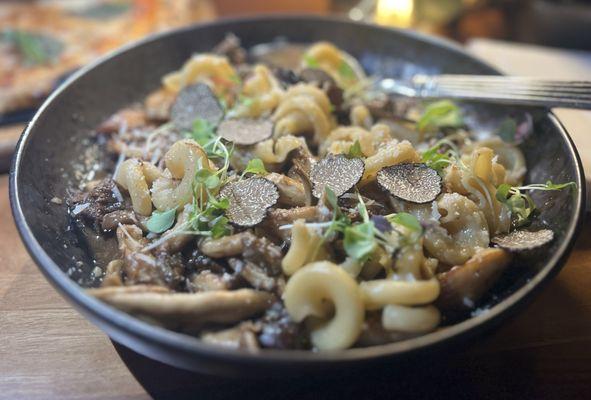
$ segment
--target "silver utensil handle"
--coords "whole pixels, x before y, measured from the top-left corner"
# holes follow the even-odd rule
[[[571,81],[549,80],[521,77],[499,76],[449,75],[430,76],[418,75],[412,78],[412,86],[417,97],[428,98],[443,98],[462,99],[507,104],[573,108],[582,109],[591,109],[591,82],[583,81]]]

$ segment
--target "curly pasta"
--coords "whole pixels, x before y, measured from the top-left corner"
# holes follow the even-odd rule
[[[225,97],[228,102],[232,100],[227,94],[238,85],[237,73],[225,57],[212,54],[198,54],[193,56],[177,71],[168,74],[163,77],[162,82],[165,88],[169,91],[176,93],[185,87],[192,84],[200,82],[207,84],[214,92],[219,97]]]
[[[361,80],[366,78],[364,71],[355,58],[328,42],[319,42],[312,45],[306,52],[303,59],[303,66],[306,67],[312,64],[316,67],[325,71],[336,81],[338,85],[344,89],[348,89],[356,84]]]
[[[250,101],[246,102],[238,103],[234,109],[229,112],[229,117],[244,117],[257,118],[262,116],[271,114],[284,96],[284,92],[279,83],[268,67],[259,64],[255,66],[250,76],[243,81],[242,94]]]
[[[344,349],[351,346],[357,339],[361,331],[364,318],[364,309],[362,296],[356,281],[337,265],[326,261],[321,261],[309,264],[300,269],[291,277],[286,286],[283,295],[283,299],[287,310],[292,319],[298,322],[302,321],[308,317],[318,317],[320,321],[311,322],[311,341],[320,350],[333,350]],[[334,308],[334,315],[330,317],[332,308]]]
[[[518,186],[522,184],[526,171],[526,163],[522,151],[514,144],[505,142],[500,137],[495,137],[479,141],[467,146],[462,149],[464,154],[471,155],[474,149],[486,147],[493,150],[497,159],[495,162],[503,166],[506,171],[504,182],[512,186]]]
[[[400,141],[392,140],[379,148],[375,154],[365,159],[365,171],[360,183],[361,187],[375,180],[377,174],[382,168],[393,165],[403,163],[420,162],[420,156],[419,154],[408,141]]]
[[[276,138],[286,135],[292,135],[296,136],[310,134],[314,143],[319,144],[328,136],[334,124],[333,118],[331,115],[331,105],[329,100],[324,91],[311,84],[299,84],[289,88],[272,117],[272,119],[275,123],[274,134]]]
[[[319,151],[321,155],[325,155],[329,153],[336,154],[346,154],[355,143],[359,142],[361,151],[365,157],[373,156],[379,147],[391,140],[389,128],[385,125],[381,124],[377,124],[372,127],[370,131],[363,128],[355,126],[343,127],[339,127],[332,131],[320,147]]]
[[[410,333],[423,333],[428,332],[434,329],[439,325],[441,317],[439,310],[432,305],[420,307],[411,307],[391,304],[384,307],[382,314],[382,326],[387,330]]]
[[[407,306],[429,304],[436,300],[440,291],[440,285],[436,279],[424,280],[407,281],[388,279],[379,279],[361,282],[360,287],[363,297],[366,309],[371,310],[379,309],[390,304],[409,305]]]
[[[151,201],[149,186],[162,175],[160,170],[152,164],[136,159],[129,159],[121,163],[114,179],[121,187],[129,192],[131,198],[133,210],[141,215],[147,216],[151,214],[152,210],[152,199]]]
[[[465,170],[453,165],[447,168],[444,180],[447,187],[456,192],[466,195],[470,198],[478,205],[485,215],[488,225],[488,229],[491,235],[508,232],[510,228],[511,218],[510,212],[508,208],[497,200],[495,196],[497,186],[506,182],[505,177],[505,168],[495,160],[495,154],[490,148],[484,147],[479,147],[474,150],[471,155],[463,157],[463,161],[467,167]]]
[[[476,204],[468,198],[457,193],[448,193],[441,196],[436,202],[438,210],[441,215],[438,225],[429,229],[425,232],[424,245],[429,252],[440,261],[450,265],[462,264],[477,252],[479,248],[488,247],[489,241],[489,233],[485,217]]]
[[[356,105],[351,108],[349,117],[351,122],[351,125],[356,126],[362,127],[368,129],[370,129],[373,124],[373,119],[368,108],[364,105]]]
[[[284,273],[290,277],[305,265],[314,261],[324,260],[328,258],[328,254],[323,245],[321,237],[314,229],[307,227],[304,219],[298,219],[293,225],[292,229],[291,242],[290,248],[282,260],[281,265]]]
[[[165,155],[164,160],[167,168],[163,176],[154,181],[152,188],[152,201],[154,205],[159,211],[163,211],[176,208],[180,210],[183,206],[191,201],[193,197],[192,188],[192,184],[195,173],[198,168],[202,168],[213,169],[203,149],[194,141],[189,139],[185,139],[175,143]]]

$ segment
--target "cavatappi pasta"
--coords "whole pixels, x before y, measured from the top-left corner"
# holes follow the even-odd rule
[[[76,223],[90,225],[102,235],[115,237],[120,249],[109,264],[96,267],[99,287],[89,292],[114,306],[161,325],[203,338],[205,342],[252,350],[267,348],[333,351],[366,344],[365,337],[382,338],[377,344],[432,332],[475,309],[511,262],[510,252],[490,245],[495,237],[513,231],[532,218],[530,199],[522,193],[527,164],[518,146],[495,136],[478,140],[461,120],[462,110],[446,100],[426,105],[410,103],[398,108],[370,92],[369,77],[355,58],[330,43],[318,42],[306,49],[292,71],[261,63],[245,64],[244,57],[234,58],[235,49],[220,45],[221,52],[194,55],[182,67],[162,77],[161,87],[141,102],[118,112],[97,129],[97,140],[117,163],[103,180],[87,182],[84,190],[73,194],[68,204]],[[194,120],[193,130],[175,123]],[[407,110],[395,116],[396,109]]]

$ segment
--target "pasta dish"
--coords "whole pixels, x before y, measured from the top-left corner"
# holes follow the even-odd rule
[[[93,139],[106,152],[111,166],[86,177],[67,199],[73,223],[93,229],[97,235],[117,238],[118,250],[107,265],[97,265],[93,272],[101,285],[86,291],[100,300],[151,323],[195,336],[207,343],[251,351],[269,348],[326,351],[383,344],[426,334],[470,316],[510,266],[515,252],[531,252],[553,240],[552,229],[531,229],[530,223],[536,218],[536,205],[528,193],[534,190],[567,190],[575,184],[546,182],[524,185],[527,165],[518,145],[531,129],[531,121],[507,119],[493,136],[482,138],[466,125],[463,108],[445,99],[426,103],[389,97],[376,90],[375,80],[352,55],[324,41],[303,47],[293,68],[253,59],[235,36],[230,35],[209,53],[195,54],[177,70],[162,77],[160,87],[140,102],[121,109],[98,126]]]

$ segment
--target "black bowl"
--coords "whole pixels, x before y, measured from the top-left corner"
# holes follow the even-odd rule
[[[498,74],[493,68],[470,56],[457,46],[441,40],[409,32],[316,17],[267,17],[226,21],[191,27],[155,36],[124,48],[79,71],[50,96],[29,124],[18,145],[10,178],[11,205],[18,229],[29,252],[49,281],[83,314],[116,341],[146,356],[177,367],[224,376],[273,374],[287,376],[293,373],[344,370],[385,361],[399,360],[422,351],[458,347],[458,339],[465,339],[492,326],[507,317],[542,287],[563,265],[572,246],[583,217],[583,172],[579,158],[571,140],[556,118],[546,110],[532,109],[535,121],[535,134],[522,145],[529,167],[527,179],[531,181],[576,181],[578,188],[573,195],[565,191],[549,193],[537,199],[544,204],[541,220],[556,232],[556,240],[523,265],[515,266],[480,305],[485,310],[472,318],[418,338],[382,346],[327,353],[266,351],[254,354],[208,346],[194,338],[150,325],[86,295],[81,287],[92,285],[93,258],[102,256],[97,246],[69,228],[70,224],[65,205],[57,205],[49,201],[55,196],[63,198],[69,186],[76,182],[74,171],[84,158],[85,140],[97,124],[124,105],[139,100],[158,86],[162,75],[177,68],[194,52],[209,50],[230,31],[239,36],[247,47],[282,36],[294,42],[331,41],[358,57],[366,69],[395,77],[410,75],[417,72],[438,73]],[[474,105],[478,115],[510,114],[516,109]]]

